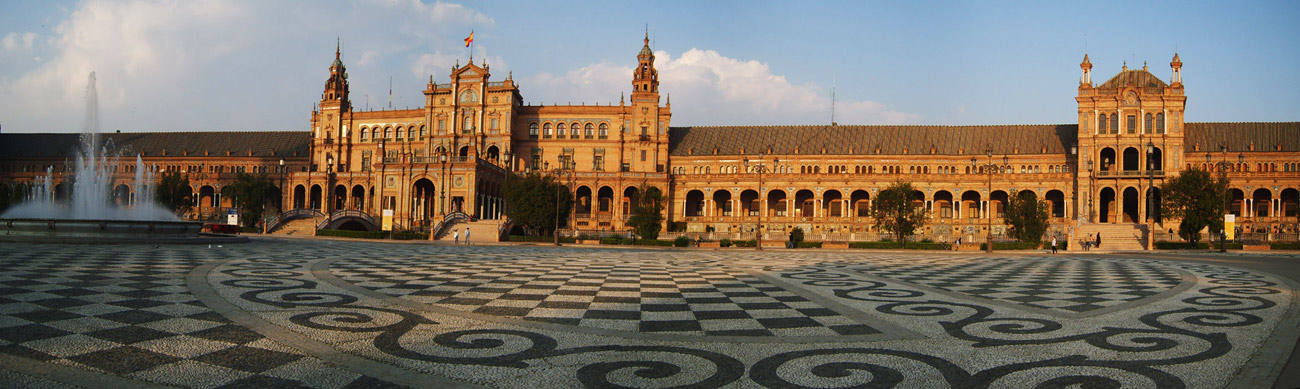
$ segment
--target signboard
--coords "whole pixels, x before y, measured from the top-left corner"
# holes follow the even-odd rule
[[[382,231],[392,231],[393,225],[393,219],[394,211],[390,209],[386,209],[382,211]]]
[[[238,212],[236,208],[227,208],[227,224],[238,225],[239,218],[238,216]]]
[[[1226,214],[1225,217],[1224,229],[1226,236],[1226,240],[1235,240],[1235,215],[1231,214]]]

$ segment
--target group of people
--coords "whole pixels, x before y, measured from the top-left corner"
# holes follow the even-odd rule
[[[467,226],[464,233],[464,241],[466,245],[470,245],[470,231]],[[456,244],[460,244],[460,235],[459,231],[453,231],[453,237]]]
[[[1089,251],[1093,247],[1099,247],[1101,243],[1101,238],[1100,234],[1089,234],[1087,238],[1081,242],[1083,247],[1084,251]],[[1057,253],[1057,236],[1053,236],[1050,243],[1051,247],[1051,251],[1053,254]]]

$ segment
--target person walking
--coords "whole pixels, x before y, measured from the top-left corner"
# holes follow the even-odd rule
[[[459,244],[459,231],[453,230],[454,243],[457,244]]]
[[[1093,247],[1100,248],[1101,241],[1102,241],[1100,232],[1096,236],[1094,245],[1093,246]]]
[[[465,243],[466,245],[470,245],[470,231],[468,227],[467,226],[464,235],[465,239]]]
[[[1051,251],[1052,255],[1057,253],[1057,237],[1055,236],[1054,235],[1051,241]]]

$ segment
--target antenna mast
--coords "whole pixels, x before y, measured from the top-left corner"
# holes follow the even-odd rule
[[[831,110],[831,124],[836,125],[835,116],[836,94],[835,93],[836,84],[837,82],[835,77],[833,75],[833,84],[832,89],[830,93],[832,101]]]

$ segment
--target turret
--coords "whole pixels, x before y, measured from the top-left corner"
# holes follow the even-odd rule
[[[1182,63],[1177,53],[1176,52],[1170,64],[1173,72],[1171,83],[1175,85],[1181,85],[1181,71]]]
[[[1087,53],[1084,58],[1080,65],[1082,72],[1081,84],[1085,84],[1088,86],[1092,86],[1091,73],[1092,66]]]

